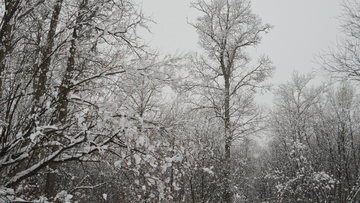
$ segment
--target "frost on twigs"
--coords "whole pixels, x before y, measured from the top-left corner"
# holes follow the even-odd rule
[[[73,195],[66,193],[68,192],[64,190],[60,192],[55,196],[54,201],[58,203],[71,203],[71,199],[73,198]]]
[[[9,203],[13,200],[15,199],[15,193],[13,189],[2,187],[0,187],[0,202],[8,203],[9,201]]]

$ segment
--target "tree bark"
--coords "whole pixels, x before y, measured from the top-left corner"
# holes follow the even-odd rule
[[[72,86],[71,80],[73,76],[75,68],[75,61],[77,49],[76,41],[77,42],[79,37],[78,34],[80,31],[82,27],[81,23],[85,14],[85,10],[87,5],[87,0],[84,0],[80,3],[79,8],[79,13],[76,19],[76,24],[73,30],[72,34],[72,38],[70,42],[71,43],[69,53],[70,51],[70,55],[68,58],[67,64],[64,76],[61,84],[59,88],[58,99],[59,104],[57,109],[58,113],[57,121],[61,122],[62,124],[66,123],[66,119],[68,112],[68,101],[67,97],[71,90],[71,84]]]
[[[21,1],[12,1],[6,0],[5,3],[5,10],[4,15],[1,22],[0,26],[0,101],[4,100],[3,99],[3,77],[5,73],[6,69],[6,56],[10,54],[12,50],[12,37],[14,24],[11,23],[12,21],[15,22],[15,14],[19,8],[20,2]],[[0,105],[0,120],[2,117],[1,113],[4,112],[3,105]]]
[[[53,122],[58,123],[65,124],[68,113],[68,102],[67,97],[71,90],[71,81],[73,73],[75,69],[75,62],[76,54],[77,50],[76,43],[78,39],[78,32],[82,29],[81,22],[84,15],[84,10],[87,4],[87,0],[83,0],[79,6],[79,10],[78,15],[76,19],[76,24],[73,30],[72,34],[72,38],[70,42],[70,56],[68,57],[67,64],[64,76],[61,84],[59,88],[58,99],[57,116]],[[54,197],[56,194],[56,173],[48,173],[45,187],[45,191],[48,198]],[[50,164],[49,167],[53,170],[57,168],[56,164]],[[55,146],[53,150],[58,150]]]
[[[225,179],[224,188],[225,186],[224,197],[224,201],[228,203],[232,203],[232,195],[230,189],[230,178],[231,156],[231,144],[232,138],[231,134],[230,113],[230,76],[226,70],[223,74],[224,75],[225,85],[225,90],[224,94],[225,100],[224,99],[225,113],[224,129],[225,131]],[[223,69],[228,70],[228,66]]]
[[[43,53],[42,59],[42,63],[39,68],[39,74],[37,84],[33,86],[35,86],[35,95],[34,99],[36,103],[38,103],[40,99],[41,96],[45,93],[47,78],[47,74],[49,70],[49,68],[51,64],[51,55],[54,45],[54,40],[58,23],[59,15],[60,17],[61,8],[63,0],[57,0],[53,8],[53,11],[51,19],[49,31],[47,37],[47,41],[45,49]]]
[[[43,61],[40,67],[40,71],[35,91],[35,95],[34,99],[36,104],[39,105],[40,100],[41,96],[45,93],[47,79],[47,75],[51,62],[51,54],[53,49],[54,43],[54,39],[58,23],[59,15],[60,17],[61,8],[63,0],[57,0],[54,6],[50,24],[50,26],[47,38],[47,42],[45,50],[43,53]],[[45,195],[49,198],[56,196],[56,174],[52,171],[47,174],[45,186]],[[49,169],[56,169],[56,164],[49,164]],[[59,149],[54,147],[53,152]]]
[[[71,81],[73,73],[75,69],[75,61],[77,49],[76,43],[78,39],[78,32],[82,29],[81,22],[84,15],[84,10],[87,4],[87,0],[83,0],[79,6],[79,10],[78,15],[76,19],[76,24],[73,30],[72,34],[72,38],[70,42],[70,48],[69,50],[70,54],[68,58],[65,73],[61,84],[59,88],[58,99],[57,116],[54,121],[55,123],[59,122],[62,124],[66,124],[66,119],[68,115],[68,101],[67,97],[71,90]],[[47,197],[54,197],[56,194],[55,186],[56,180],[56,173],[48,173],[46,184],[46,191]],[[54,170],[57,167],[56,164],[50,164],[49,167]],[[57,150],[57,147],[54,147],[54,150]]]

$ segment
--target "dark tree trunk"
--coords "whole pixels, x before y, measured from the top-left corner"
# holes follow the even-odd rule
[[[39,102],[41,96],[45,93],[47,78],[47,74],[49,70],[49,68],[51,64],[51,55],[53,50],[54,44],[54,40],[58,23],[59,15],[60,17],[61,8],[63,0],[57,0],[54,6],[50,24],[49,32],[48,32],[46,45],[42,58],[42,63],[39,68],[39,74],[37,84],[33,86],[35,86],[35,97],[34,99],[36,103]]]
[[[87,6],[87,0],[84,0],[80,3],[79,8],[79,13],[76,19],[76,25],[73,30],[70,48],[69,53],[70,51],[70,55],[68,59],[67,64],[66,70],[61,84],[59,88],[58,100],[59,102],[58,109],[58,121],[62,123],[65,123],[68,112],[68,101],[67,97],[71,90],[73,84],[72,84],[71,80],[73,77],[74,72],[75,68],[75,61],[77,49],[76,44],[78,40],[79,36],[78,37],[78,32],[80,32],[82,28],[82,26],[81,22],[82,22],[85,15],[85,10]]]
[[[68,101],[67,97],[71,90],[71,85],[72,85],[71,81],[73,73],[75,69],[75,61],[77,50],[76,44],[78,39],[78,32],[82,29],[81,22],[85,14],[84,10],[87,5],[87,1],[85,0],[80,3],[78,15],[76,19],[76,24],[73,30],[72,34],[72,38],[70,42],[70,51],[69,49],[70,54],[68,58],[65,73],[61,84],[59,88],[58,99],[57,116],[54,121],[55,123],[59,122],[62,124],[66,124],[66,119],[68,115]],[[48,173],[46,184],[46,191],[47,197],[54,197],[56,194],[55,186],[56,180],[56,173]],[[57,169],[55,164],[50,164],[49,167],[53,169]],[[57,150],[55,146],[54,150]]]
[[[227,203],[231,203],[232,201],[232,197],[230,185],[230,178],[231,158],[231,147],[232,137],[231,133],[230,112],[230,69],[229,64],[225,64],[224,60],[225,60],[224,54],[222,51],[221,55],[220,62],[224,79],[225,86],[224,93],[224,120],[225,142],[225,169],[224,174],[225,178],[224,185],[224,201]],[[224,42],[224,47],[226,44],[226,42]]]
[[[3,98],[3,82],[2,77],[4,76],[6,69],[6,56],[10,54],[12,50],[12,40],[13,30],[14,24],[10,23],[15,21],[15,14],[19,8],[20,2],[21,1],[12,1],[6,0],[5,3],[5,10],[4,15],[1,22],[0,26],[0,102]],[[0,105],[0,120],[2,117],[1,113],[4,112],[3,105]]]
[[[43,53],[43,63],[39,68],[40,70],[38,80],[35,91],[35,103],[39,105],[40,100],[41,96],[45,93],[47,78],[47,74],[49,70],[51,63],[51,54],[53,49],[56,30],[63,0],[57,0],[54,6],[50,24],[49,32],[47,38],[47,42],[45,50]],[[56,174],[52,172],[49,172],[46,177],[45,190],[45,195],[49,198],[56,196]],[[56,169],[56,164],[49,164],[49,168]],[[53,152],[59,149],[54,147]]]

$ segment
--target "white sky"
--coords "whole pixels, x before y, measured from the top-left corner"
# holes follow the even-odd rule
[[[264,54],[269,56],[277,68],[274,77],[270,82],[279,83],[289,81],[292,73],[294,69],[301,73],[306,73],[310,72],[314,69],[318,68],[318,64],[314,63],[314,55],[326,50],[336,42],[340,35],[338,19],[341,9],[339,0],[252,0],[252,5],[253,12],[261,17],[264,23],[269,23],[275,26],[271,32],[263,37],[262,43],[254,51],[254,56],[253,60],[256,60],[256,55]],[[152,47],[159,50],[164,53],[185,52],[199,50],[198,43],[198,36],[194,28],[187,24],[187,20],[194,23],[197,16],[202,15],[194,9],[190,8],[190,0],[135,0],[142,4],[143,11],[147,16],[151,16],[156,23],[150,27],[152,34],[145,34],[144,37],[149,40]]]

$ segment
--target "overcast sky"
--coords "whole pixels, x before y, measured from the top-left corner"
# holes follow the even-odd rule
[[[255,54],[259,55],[262,54],[268,55],[272,60],[277,68],[274,77],[271,81],[276,83],[289,81],[294,69],[301,73],[307,73],[319,66],[314,61],[314,55],[327,50],[337,39],[340,36],[338,19],[341,9],[339,0],[252,0],[252,6],[253,12],[261,17],[264,23],[269,23],[274,25],[274,29],[268,34],[264,36],[261,44],[255,50]],[[146,39],[150,40],[150,44],[153,48],[161,50],[164,53],[173,53],[177,51],[184,52],[199,50],[198,43],[198,37],[194,28],[187,24],[187,20],[194,23],[197,16],[201,15],[195,9],[189,8],[191,0],[137,0],[137,2],[141,2],[143,11],[146,15],[151,16],[156,23],[151,26],[152,34],[146,34]]]

